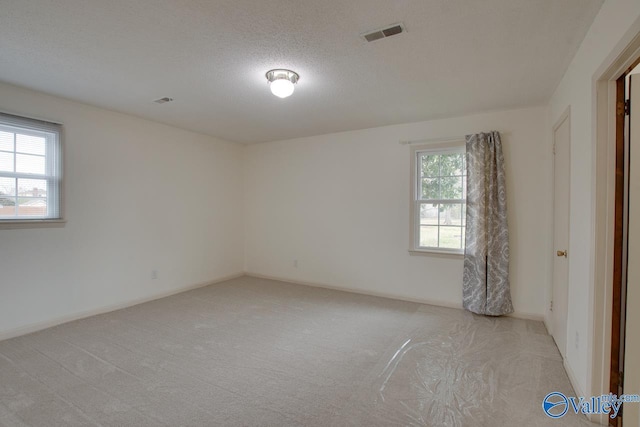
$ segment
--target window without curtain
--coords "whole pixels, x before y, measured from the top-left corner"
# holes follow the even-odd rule
[[[61,195],[62,157],[60,135],[60,125],[0,113],[0,223],[51,220],[61,220]]]
[[[466,193],[466,166],[464,146],[458,146],[453,148],[441,149],[416,149],[414,153],[415,157],[415,167],[413,173],[414,190],[413,201],[413,250],[436,251],[462,253],[464,248],[465,239]]]

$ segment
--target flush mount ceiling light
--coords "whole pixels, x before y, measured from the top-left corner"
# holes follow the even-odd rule
[[[276,96],[283,98],[290,96],[294,91],[295,85],[299,79],[299,75],[293,71],[284,69],[274,69],[266,72],[266,77],[270,85],[271,92]]]

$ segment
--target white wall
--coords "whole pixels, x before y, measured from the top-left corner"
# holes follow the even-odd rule
[[[570,261],[567,365],[577,384],[578,392],[591,392],[590,377],[590,353],[593,316],[594,260],[595,233],[594,229],[595,153],[596,130],[595,125],[596,97],[596,81],[638,31],[640,19],[640,0],[606,0],[602,7],[550,102],[550,124],[555,123],[567,107],[571,106],[571,166]]]
[[[0,83],[0,110],[64,123],[66,216],[68,222],[64,228],[0,230],[0,337],[10,335],[18,330],[29,330],[28,326],[67,318],[86,312],[151,297],[243,272],[242,214],[242,147],[191,132]],[[158,270],[158,279],[151,280],[152,269]]]
[[[482,114],[464,117],[385,127],[247,146],[245,156],[245,231],[246,271],[255,274],[344,288],[358,291],[432,302],[445,305],[461,306],[463,257],[413,256],[409,255],[410,169],[410,148],[398,141],[457,136],[496,129],[503,133],[506,164],[510,232],[512,293],[516,312],[542,318],[550,279],[551,176],[552,158],[546,108],[540,107]],[[292,265],[297,258],[298,268]]]

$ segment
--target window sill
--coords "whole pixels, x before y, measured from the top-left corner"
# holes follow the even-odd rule
[[[464,258],[464,252],[458,252],[442,250],[432,249],[411,249],[408,251],[411,256],[429,256],[451,258]]]
[[[64,227],[67,221],[63,219],[48,219],[44,220],[0,220],[0,230],[5,229],[19,229],[42,228],[60,228]]]

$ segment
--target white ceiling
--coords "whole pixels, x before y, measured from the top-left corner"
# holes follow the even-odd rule
[[[603,0],[160,0],[0,0],[0,80],[239,142],[252,143],[409,122],[488,110],[546,103],[564,73]],[[264,75],[267,70],[281,67],[293,69],[302,76],[292,97],[282,100],[270,94]],[[360,34],[397,22],[405,22],[407,33],[367,44]],[[168,95],[176,101],[159,106],[151,101]]]

